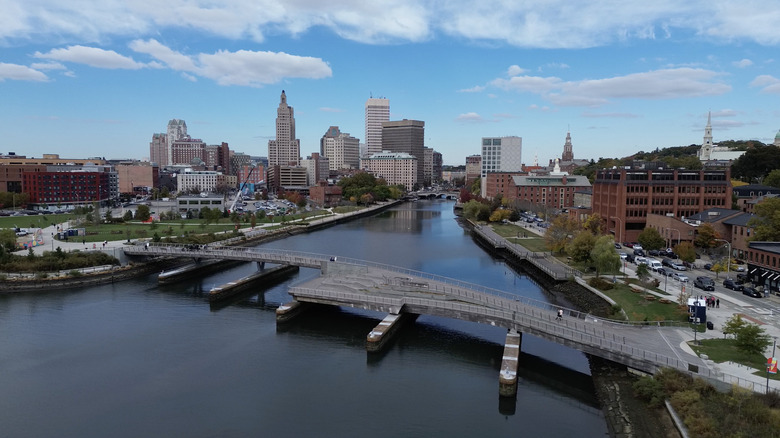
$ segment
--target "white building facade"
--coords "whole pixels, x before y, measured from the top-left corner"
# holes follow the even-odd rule
[[[507,137],[483,137],[482,142],[481,165],[481,195],[486,197],[486,177],[488,173],[501,172],[520,172],[522,169],[522,138],[517,136],[509,136]]]
[[[390,120],[390,108],[389,99],[383,98],[369,98],[365,104],[365,139],[366,151],[365,156],[370,156],[374,154],[382,152],[382,123]]]
[[[268,147],[268,156],[269,168],[276,165],[291,166],[298,166],[300,162],[300,141],[296,138],[294,113],[294,109],[287,104],[285,91],[283,89],[280,99],[280,103],[277,109],[276,128],[276,140],[269,140]]]
[[[410,190],[417,182],[417,168],[419,164],[417,158],[407,153],[402,153],[383,151],[383,152],[371,155],[368,159],[363,160],[367,170],[377,177],[382,178],[386,181],[388,185],[401,185]]]
[[[359,139],[353,137],[348,133],[342,133],[337,126],[331,126],[326,133],[321,139],[321,156],[328,159],[329,166],[329,170],[336,171],[343,169],[358,169],[360,165],[360,144]]]

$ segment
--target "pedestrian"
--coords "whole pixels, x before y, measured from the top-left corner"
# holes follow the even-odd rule
[[[719,299],[720,298],[716,299],[716,308],[719,308]]]
[[[562,320],[563,312],[563,310],[562,309],[558,309],[557,313],[556,320]]]

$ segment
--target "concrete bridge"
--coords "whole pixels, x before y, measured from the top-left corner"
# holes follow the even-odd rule
[[[704,377],[716,378],[701,359],[686,352],[680,347],[685,338],[683,331],[690,330],[685,323],[629,322],[603,319],[571,309],[564,309],[564,318],[557,320],[558,307],[547,303],[457,280],[402,268],[365,261],[327,255],[258,248],[228,247],[213,245],[188,245],[150,244],[125,247],[125,252],[132,256],[189,257],[195,259],[219,259],[290,265],[320,269],[321,275],[312,281],[288,289],[295,302],[276,311],[281,319],[289,311],[304,303],[313,303],[352,307],[388,313],[393,321],[385,321],[385,328],[392,328],[398,316],[423,314],[464,320],[506,328],[509,333],[526,333],[653,374],[663,366],[698,373]],[[380,324],[368,337],[368,341],[386,331]]]

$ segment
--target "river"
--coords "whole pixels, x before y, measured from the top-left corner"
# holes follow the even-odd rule
[[[173,285],[159,286],[155,276],[75,290],[56,290],[0,295],[0,437],[234,437],[257,436],[292,437],[602,437],[608,434],[604,417],[596,402],[584,354],[528,335],[523,338],[518,395],[515,401],[498,397],[498,377],[506,329],[424,315],[401,331],[385,353],[369,355],[365,350],[366,334],[385,316],[374,312],[319,307],[282,326],[276,325],[274,308],[290,300],[286,288],[318,275],[318,271],[303,268],[294,278],[224,306],[209,306],[206,295],[212,287],[251,273],[257,266],[242,264],[213,275]],[[547,299],[543,290],[522,273],[517,273],[479,247],[454,218],[451,201],[437,200],[403,204],[375,216],[264,244],[269,247],[365,259],[451,277],[538,299]]]

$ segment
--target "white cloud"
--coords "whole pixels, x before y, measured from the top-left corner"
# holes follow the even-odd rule
[[[78,45],[74,46],[70,46],[64,49],[53,49],[47,53],[36,52],[33,56],[37,58],[54,60],[58,61],[80,63],[99,68],[116,69],[140,69],[145,67],[145,65],[137,62],[112,50],[106,50],[98,48]]]
[[[522,68],[517,65],[511,65],[507,70],[507,76],[512,77],[526,72],[527,70]]]
[[[582,117],[591,118],[639,118],[640,116],[636,114],[630,113],[603,113],[587,112],[587,111],[582,113]]]
[[[639,0],[593,0],[585,2],[566,0],[526,0],[522,2],[502,0],[449,0],[445,2],[410,0],[331,0],[299,0],[283,2],[276,0],[233,0],[226,2],[199,0],[167,0],[162,10],[158,0],[106,0],[99,2],[48,0],[3,0],[0,18],[0,41],[76,41],[82,43],[105,42],[113,37],[142,38],[165,32],[169,29],[187,29],[231,39],[248,39],[262,43],[266,34],[300,35],[314,28],[325,28],[343,38],[372,44],[403,41],[418,42],[428,40],[440,34],[481,41],[497,41],[521,47],[538,48],[578,48],[593,47],[630,40],[667,39],[692,33],[724,41],[747,40],[769,45],[780,44],[780,33],[776,32],[776,24],[780,19],[780,10],[774,0],[749,0],[733,2],[658,0],[651,2]]]
[[[4,63],[0,63],[0,83],[7,79],[14,80],[45,82],[50,79],[45,74],[32,68],[23,65]]]
[[[457,92],[464,93],[474,93],[483,91],[485,88],[485,86],[476,86],[467,89],[463,89],[457,90]]]
[[[46,62],[44,63],[34,63],[29,66],[32,68],[38,70],[68,70],[63,64],[56,62]]]
[[[752,61],[748,59],[741,59],[743,60],[733,62],[732,64],[736,67],[741,68],[745,68],[750,66],[754,64],[753,63]]]
[[[755,79],[748,84],[752,87],[762,87],[761,93],[780,94],[780,80],[770,75],[759,75]]]
[[[468,112],[470,113],[466,113],[458,115],[455,120],[459,122],[470,123],[484,123],[486,120],[481,116],[477,113],[473,112]]]
[[[492,85],[505,90],[537,94],[555,104],[563,106],[601,106],[615,99],[647,99],[651,100],[683,98],[717,95],[730,91],[731,87],[717,80],[720,74],[710,70],[687,68],[676,68],[651,71],[607,78],[576,81],[564,81],[556,77],[520,76],[508,79],[498,78],[492,81]]]
[[[214,80],[221,85],[261,86],[278,82],[291,77],[318,79],[331,76],[332,72],[328,64],[318,58],[296,56],[280,52],[273,52],[240,50],[235,52],[221,51],[211,54],[202,53],[192,56],[177,52],[154,40],[145,41],[137,40],[130,43],[130,48],[138,52],[147,54],[174,70],[190,74],[186,79],[194,80],[194,75]]]

